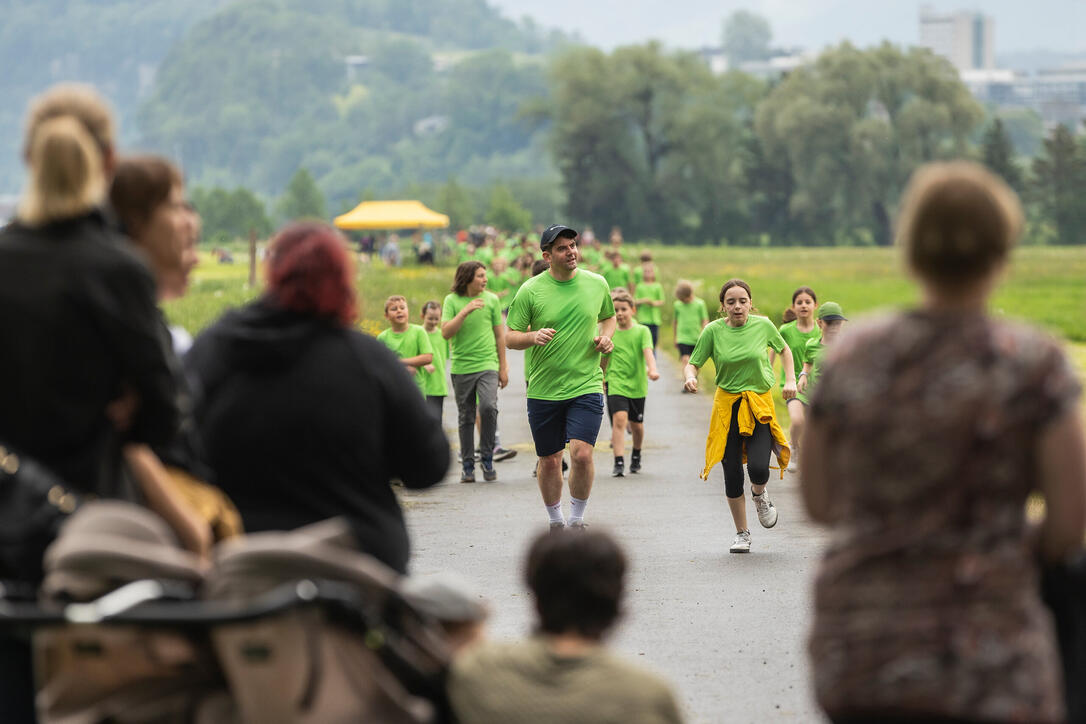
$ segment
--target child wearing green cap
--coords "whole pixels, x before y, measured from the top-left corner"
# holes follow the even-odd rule
[[[847,319],[844,315],[840,305],[835,302],[829,301],[824,303],[818,308],[817,317],[817,323],[822,335],[817,339],[812,339],[807,342],[804,356],[805,361],[797,383],[798,392],[797,397],[805,406],[809,405],[809,395],[819,375],[821,364],[825,349],[829,345],[833,343]]]

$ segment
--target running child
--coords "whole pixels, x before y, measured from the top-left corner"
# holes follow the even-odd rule
[[[708,326],[701,335],[685,370],[687,388],[696,392],[698,368],[711,358],[716,370],[715,396],[706,445],[705,466],[700,477],[706,480],[718,461],[724,469],[725,492],[736,529],[736,536],[729,550],[733,553],[749,553],[751,543],[744,492],[744,461],[759,521],[764,528],[771,528],[777,523],[778,513],[768,494],[770,454],[775,453],[781,467],[787,465],[790,453],[788,442],[777,421],[771,391],[775,381],[766,350],[771,348],[781,355],[785,363],[786,382],[782,392],[786,401],[795,396],[797,391],[791,352],[775,325],[767,317],[754,315],[752,292],[748,284],[741,279],[731,279],[723,285],[720,294],[721,307],[725,315]]]
[[[616,250],[612,250],[606,253],[607,260],[601,273],[612,290],[619,288],[629,289],[632,285],[632,274],[628,266],[623,263],[621,253]]]
[[[797,381],[798,394],[796,398],[806,408],[809,404],[809,398],[818,379],[825,348],[833,344],[843,326],[843,322],[847,321],[839,304],[829,301],[819,306],[817,314],[817,325],[821,333],[820,337],[808,340],[804,356],[805,363]]]
[[[448,393],[448,385],[446,377],[446,366],[450,343],[442,336],[441,327],[442,306],[438,301],[432,300],[425,303],[421,313],[424,329],[430,341],[433,355],[431,363],[424,365],[419,374],[422,389],[427,401],[433,408],[440,420],[443,415],[443,402]]]
[[[651,264],[643,268],[643,278],[638,282],[635,293],[636,313],[636,321],[646,326],[650,332],[654,350],[658,347],[659,329],[662,320],[662,308],[664,304],[665,294],[662,284],[656,280],[655,268]]]
[[[648,389],[647,380],[657,380],[659,376],[653,352],[651,335],[647,327],[634,321],[635,305],[629,292],[619,289],[611,293],[618,327],[612,339],[614,346],[612,352],[601,357],[601,366],[604,370],[607,396],[606,401],[612,429],[612,446],[614,457],[613,477],[624,477],[624,451],[627,423],[632,431],[633,443],[629,473],[639,473],[641,468],[641,454],[644,437],[644,420],[645,400]]]
[[[817,296],[810,287],[801,286],[792,293],[792,304],[789,310],[795,316],[794,321],[786,320],[779,328],[780,334],[787,344],[793,355],[794,371],[798,377],[803,368],[808,341],[820,337],[820,329],[815,323],[815,309],[817,305]],[[793,453],[788,469],[792,473],[798,471],[795,452],[799,448],[805,417],[805,405],[795,398],[787,402],[790,424],[789,432]],[[774,364],[776,355],[770,350],[770,365]],[[782,388],[785,380],[784,371],[782,366],[780,381]]]
[[[422,326],[409,323],[408,303],[405,297],[398,295],[392,295],[386,300],[384,308],[385,316],[391,326],[378,335],[377,340],[383,343],[398,355],[409,373],[414,376],[419,388],[423,390],[423,378],[418,372],[433,361],[433,350],[428,335]]]
[[[695,346],[702,331],[709,322],[707,308],[703,299],[695,297],[692,283],[686,280],[679,280],[675,292],[676,300],[673,304],[673,330],[675,342],[680,358],[680,368],[688,363]],[[688,386],[684,385],[683,392],[691,392]]]

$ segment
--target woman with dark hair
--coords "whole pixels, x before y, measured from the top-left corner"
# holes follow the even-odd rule
[[[684,370],[686,391],[697,392],[697,370],[711,358],[716,369],[716,389],[706,448],[706,461],[701,477],[707,479],[713,467],[720,461],[724,471],[725,491],[737,534],[729,550],[733,553],[749,553],[751,542],[745,503],[743,463],[746,462],[758,519],[764,528],[773,528],[779,516],[767,490],[771,452],[775,453],[782,468],[788,464],[790,448],[778,423],[770,390],[774,386],[773,371],[766,351],[771,348],[782,357],[785,372],[784,399],[789,400],[796,395],[796,380],[791,351],[769,318],[754,314],[751,287],[742,279],[731,279],[722,286],[719,297],[724,316],[704,328]]]
[[[856,325],[829,349],[812,399],[800,463],[803,495],[810,517],[829,526],[831,534],[815,583],[810,653],[816,698],[833,721],[1062,722],[1061,675],[1051,621],[1039,597],[1037,557],[1056,562],[1081,549],[1086,521],[1086,457],[1083,431],[1076,404],[1081,387],[1057,342],[1024,326],[988,317],[987,304],[1021,229],[1021,209],[1012,191],[997,177],[976,164],[961,162],[926,166],[915,174],[904,197],[898,231],[909,269],[923,290],[920,308]],[[1034,491],[1046,497],[1044,519],[1036,530],[1026,524],[1026,499]]]
[[[267,293],[258,300],[228,313],[198,337],[184,362],[197,387],[196,423],[218,485],[236,502],[247,531],[290,529],[339,515],[348,517],[360,549],[402,573],[406,571],[410,551],[403,515],[389,484],[395,477],[411,488],[425,488],[441,481],[449,465],[449,446],[440,425],[395,354],[371,337],[349,328],[357,313],[349,256],[340,234],[322,224],[305,223],[288,226],[273,240],[267,256]]]

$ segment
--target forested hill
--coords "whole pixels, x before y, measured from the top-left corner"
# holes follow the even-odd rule
[[[363,187],[380,191],[412,181],[443,180],[452,173],[480,178],[531,174],[533,132],[514,118],[521,102],[544,93],[542,53],[568,40],[559,33],[538,28],[529,18],[514,23],[482,0],[189,0],[181,4],[161,0],[0,0],[0,86],[7,91],[0,115],[0,193],[15,191],[19,186],[18,146],[27,98],[55,81],[72,79],[92,82],[108,95],[120,111],[125,145],[161,151],[181,161],[193,181],[247,186],[273,195],[299,166],[308,166],[332,201],[356,197]]]
[[[121,131],[126,138],[134,138],[136,129],[130,117],[141,96],[150,92],[155,69],[168,50],[193,24],[224,4],[224,0],[0,0],[0,138],[0,193],[14,193],[21,185],[22,171],[19,156],[24,115],[29,98],[51,84],[66,79],[93,83],[111,99],[122,116]]]

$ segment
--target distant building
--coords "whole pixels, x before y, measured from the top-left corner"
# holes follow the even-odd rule
[[[994,22],[992,18],[975,12],[961,11],[950,13],[940,13],[926,5],[920,10],[919,27],[920,46],[930,48],[935,54],[948,59],[958,70],[995,69],[994,34]]]

